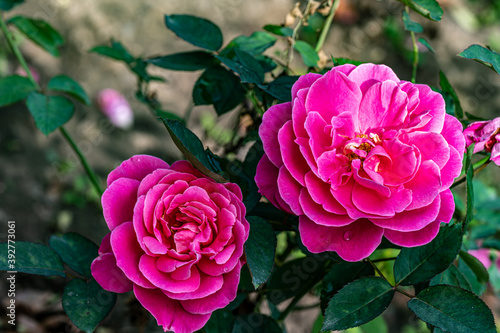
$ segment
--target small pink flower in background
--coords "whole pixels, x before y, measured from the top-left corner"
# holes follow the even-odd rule
[[[486,249],[482,248],[484,249],[469,250],[468,253],[477,258],[483,265],[488,270],[492,263],[490,257],[490,250],[488,249]]]
[[[119,128],[126,129],[130,128],[132,126],[134,118],[133,112],[130,105],[125,97],[119,92],[113,89],[104,89],[99,92],[97,96],[97,102],[100,109],[113,125]]]
[[[447,223],[451,220],[455,207],[452,192],[448,189],[461,171],[465,142],[460,121],[446,113],[443,97],[426,86],[399,80],[391,69],[382,65],[364,64],[359,66],[347,65],[335,67],[324,75],[308,74],[301,77],[292,88],[292,102],[275,105],[265,112],[259,132],[263,142],[265,154],[258,165],[255,179],[261,193],[276,206],[299,217],[299,230],[303,243],[312,252],[335,251],[346,261],[357,261],[369,256],[381,242],[383,235],[394,244],[408,247],[424,245],[437,235],[441,222]]]
[[[33,67],[28,65],[28,67],[34,79],[37,83],[40,83],[40,75],[37,69]],[[20,75],[18,76],[28,77],[27,73],[26,72],[22,66],[18,66],[15,71],[15,74]]]
[[[191,333],[203,327],[214,310],[225,307],[236,297],[241,268],[244,263],[243,247],[249,233],[249,225],[245,218],[245,209],[240,188],[232,183],[220,184],[204,176],[187,161],[177,161],[170,166],[165,162],[149,155],[137,155],[124,162],[108,175],[108,187],[102,197],[102,202],[104,217],[111,231],[103,240],[99,250],[99,257],[94,260],[91,267],[94,278],[105,290],[122,293],[133,290],[138,300],[157,320],[164,330],[179,333]]]
[[[484,150],[491,153],[491,160],[496,164],[500,166],[500,117],[499,117],[492,120],[475,122],[469,125],[463,132],[466,140],[466,146],[469,146],[474,143],[476,144],[474,148],[474,153]]]

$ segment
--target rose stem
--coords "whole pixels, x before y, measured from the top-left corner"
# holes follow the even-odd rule
[[[474,171],[474,176],[475,176],[487,166],[491,161],[492,160],[488,159],[481,165],[476,169]],[[451,189],[461,184],[466,181],[466,177],[465,174],[462,178],[450,186],[450,190]]]
[[[410,31],[410,35],[412,40],[413,48],[413,68],[411,82],[415,84],[416,80],[417,70],[419,62],[419,53],[415,35],[414,31]],[[405,5],[405,9],[408,14],[409,14],[409,7]]]
[[[63,126],[60,126],[59,129],[61,133],[66,140],[74,151],[78,157],[88,176],[94,188],[101,197],[103,192],[96,177],[94,173],[90,167],[87,161],[74,141],[68,132],[64,128]],[[3,17],[2,13],[0,13],[0,27],[7,40],[8,44],[19,62],[27,74],[31,82],[36,86],[39,91],[41,88],[34,78],[24,58],[19,49],[15,43],[10,32],[7,27]]]
[[[340,0],[334,0],[332,4],[332,7],[328,16],[325,21],[320,35],[317,42],[315,49],[316,52],[319,52],[322,48],[327,36],[331,26],[333,19],[338,8],[340,4]]]

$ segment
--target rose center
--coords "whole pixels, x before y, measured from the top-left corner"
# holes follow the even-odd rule
[[[360,159],[362,163],[366,158],[369,152],[381,141],[378,135],[373,133],[368,134],[359,134],[354,138],[349,140],[344,147],[344,153],[351,163],[353,160]]]

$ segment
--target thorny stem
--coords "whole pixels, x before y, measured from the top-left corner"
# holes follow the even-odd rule
[[[288,52],[288,57],[286,63],[286,69],[289,69],[290,63],[292,62],[293,58],[293,50],[295,42],[298,32],[303,25],[304,21],[307,19],[309,10],[310,10],[311,5],[311,1],[309,0],[305,9],[303,13],[304,13],[303,17],[301,18],[293,30],[292,37],[291,35],[290,42],[290,46]]]
[[[87,174],[88,177],[97,193],[101,196],[103,192],[99,184],[98,180],[96,176],[90,167],[86,159],[81,152],[79,148],[70,135],[64,128],[63,126],[60,126],[59,129],[62,135],[74,151],[78,157]],[[2,13],[0,13],[0,27],[7,40],[9,46],[17,59],[25,71],[29,79],[40,91],[41,87],[34,78],[24,58],[19,49],[15,43],[11,34],[7,27],[3,17]]]
[[[59,129],[61,133],[78,157],[90,180],[94,188],[101,197],[103,192],[99,184],[99,182],[96,176],[90,167],[86,159],[75,142],[63,126],[60,126]]]
[[[416,40],[415,33],[412,31],[410,31],[410,35],[412,40],[413,48],[413,67],[411,81],[413,83],[417,82],[416,81],[417,70],[419,62],[419,55],[418,46]],[[408,14],[409,12],[409,7],[405,5],[405,9]]]
[[[387,281],[388,281],[386,277],[385,276],[374,263],[373,261],[368,258],[364,259],[372,266],[379,276],[386,280]]]
[[[374,263],[379,262],[381,262],[394,260],[398,257],[390,257],[388,258],[375,259],[371,261]]]
[[[408,293],[402,289],[398,287],[395,287],[395,290],[400,293],[410,298],[413,298],[416,297]]]
[[[331,26],[334,17],[336,12],[339,7],[340,3],[340,0],[333,0],[332,6],[329,14],[325,21],[325,22],[320,35],[317,42],[315,49],[316,52],[319,52],[322,48],[327,36]]]
[[[476,175],[486,167],[491,161],[491,159],[489,159],[487,160],[475,170],[474,171],[474,176]],[[466,176],[465,174],[462,178],[450,186],[450,190],[451,189],[465,182],[466,180]]]

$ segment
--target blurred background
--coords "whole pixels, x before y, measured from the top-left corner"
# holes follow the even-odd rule
[[[59,58],[55,58],[18,34],[16,39],[30,66],[38,73],[43,87],[52,76],[64,73],[79,82],[94,101],[91,107],[77,107],[76,116],[66,125],[104,185],[107,174],[120,163],[134,154],[152,154],[171,162],[182,157],[171,141],[166,130],[136,98],[137,78],[122,64],[89,52],[93,46],[109,43],[110,38],[120,41],[136,56],[157,56],[195,49],[164,27],[163,14],[189,14],[207,18],[221,27],[225,44],[235,37],[261,30],[265,24],[281,25],[296,3],[292,0],[140,0],[28,0],[5,17],[19,14],[49,21],[66,39]],[[72,231],[79,232],[98,243],[108,231],[103,219],[100,204],[74,154],[57,131],[45,137],[35,126],[29,111],[20,104],[0,109],[0,234],[4,240],[9,219],[17,222],[16,240],[46,242],[51,234]],[[500,115],[500,76],[482,65],[455,56],[471,44],[488,45],[500,51],[500,2],[493,0],[440,0],[444,13],[442,22],[431,22],[412,13],[412,19],[423,25],[425,31],[418,37],[425,37],[435,50],[434,55],[422,44],[417,82],[437,86],[441,69],[456,89],[466,112],[489,119]],[[383,63],[393,68],[401,79],[409,80],[411,76],[411,40],[401,21],[402,4],[394,0],[342,0],[323,50],[328,57],[343,57],[365,62]],[[180,116],[191,111],[188,125],[208,145],[216,146],[225,132],[212,130],[234,118],[231,112],[219,118],[211,107],[192,105],[191,88],[201,72],[174,72],[149,66],[150,73],[164,78],[166,83],[153,83],[152,88],[164,109]],[[79,332],[67,322],[59,301],[63,283],[55,278],[39,278],[18,274],[18,332]],[[157,330],[155,323],[136,306],[129,294],[119,297],[118,307],[102,325],[97,332],[136,332],[139,325],[147,332]],[[126,97],[134,112],[134,125],[125,130],[113,126],[97,108],[96,97],[100,90],[114,88]],[[395,300],[403,305],[386,312],[387,321],[393,323],[388,332],[426,332],[404,306],[405,298]],[[288,333],[311,332],[318,309],[295,312],[287,323]],[[1,36],[0,41],[0,78],[20,70]],[[496,199],[498,168],[492,164],[481,174],[484,184],[481,191]],[[301,34],[300,39],[308,40],[316,38],[315,25],[321,26],[323,18],[317,16]],[[271,57],[285,49],[287,45],[283,40],[265,53]],[[307,70],[296,55],[295,72],[301,74]],[[488,295],[491,308],[498,314],[499,305],[494,297]],[[383,332],[381,326],[374,326],[370,332]]]

